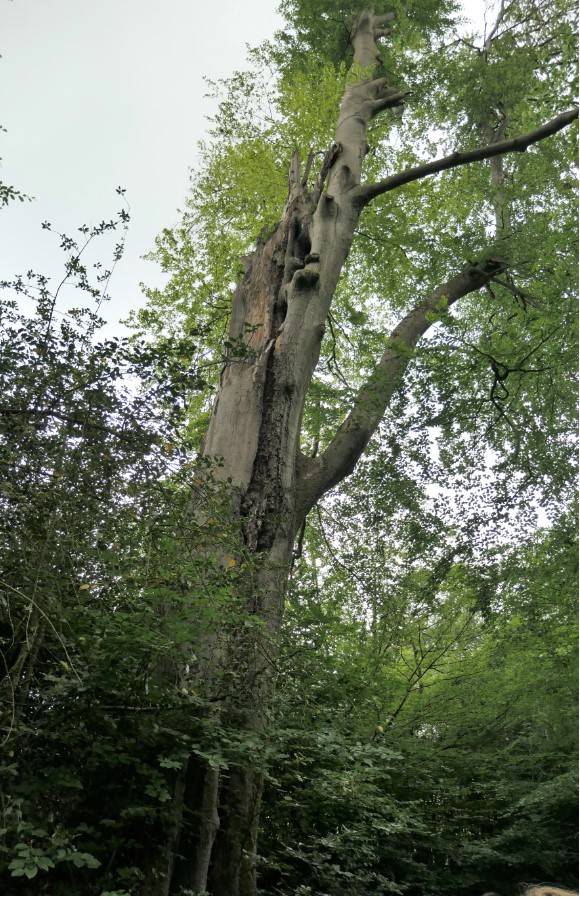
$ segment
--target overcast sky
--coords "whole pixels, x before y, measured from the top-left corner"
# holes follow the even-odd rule
[[[7,278],[31,268],[56,277],[62,270],[62,256],[52,237],[39,226],[44,220],[69,233],[85,222],[92,224],[111,216],[121,205],[115,191],[117,184],[126,187],[132,216],[125,257],[115,272],[110,288],[112,302],[102,311],[112,323],[141,303],[138,282],[159,283],[157,267],[139,258],[152,247],[157,232],[175,222],[187,192],[189,167],[196,161],[196,143],[204,134],[213,103],[205,98],[204,76],[220,78],[245,65],[246,43],[256,44],[271,36],[280,23],[275,11],[277,0],[221,0],[216,4],[193,0],[0,0],[0,122],[8,131],[0,136],[0,179],[35,197],[34,203],[12,203],[0,212],[0,277]]]
[[[31,268],[56,278],[62,271],[62,256],[53,238],[39,226],[47,219],[57,229],[72,233],[83,223],[94,224],[113,215],[120,205],[114,190],[118,184],[126,188],[132,217],[125,256],[110,282],[111,303],[102,310],[115,331],[115,323],[142,302],[138,282],[162,283],[156,264],[141,260],[162,228],[174,224],[187,192],[189,167],[195,163],[197,141],[204,136],[212,104],[205,96],[204,76],[221,77],[244,65],[247,42],[254,45],[271,36],[280,23],[276,10],[278,0],[221,0],[216,4],[198,0],[0,0],[0,122],[9,132],[0,135],[0,179],[35,197],[33,203],[12,203],[0,213],[0,277],[7,278]],[[470,12],[482,14],[484,0],[465,0]]]

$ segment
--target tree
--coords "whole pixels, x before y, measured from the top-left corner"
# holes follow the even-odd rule
[[[238,587],[255,626],[234,629],[201,663],[200,678],[210,685],[226,671],[236,671],[219,709],[223,725],[258,733],[264,730],[272,691],[285,591],[295,541],[309,512],[321,498],[352,473],[401,384],[420,340],[437,321],[457,327],[450,308],[470,297],[459,342],[491,369],[492,381],[480,403],[489,405],[487,435],[513,469],[526,470],[535,437],[541,439],[536,421],[529,443],[519,430],[532,408],[528,383],[552,366],[541,360],[543,348],[567,318],[567,251],[548,238],[548,196],[554,197],[553,213],[566,215],[567,137],[554,137],[578,117],[569,99],[568,65],[572,23],[569,6],[560,4],[557,16],[537,2],[502,3],[481,45],[466,37],[450,39],[454,8],[446,3],[396,5],[373,10],[361,4],[288,0],[283,6],[290,32],[256,54],[257,65],[276,64],[280,74],[274,110],[254,112],[249,98],[259,91],[259,77],[240,74],[233,79],[216,121],[216,144],[206,149],[206,164],[182,227],[161,237],[157,255],[174,277],[164,293],[152,293],[141,323],[154,328],[173,307],[175,326],[205,302],[215,311],[231,271],[228,253],[242,250],[261,211],[267,217],[254,249],[245,256],[232,303],[225,358],[201,450],[226,486],[241,539],[240,557],[252,557],[252,577],[239,576]],[[165,883],[224,894],[255,893],[255,843],[262,782],[260,771],[244,765],[223,774],[190,760],[183,793],[197,803],[197,832],[168,848],[182,857],[173,875],[170,859]],[[366,346],[352,364],[368,371],[333,433],[319,410],[328,384],[316,374],[326,330],[339,331],[346,307],[351,316],[347,340],[369,316],[353,301],[356,290],[404,311],[371,364]],[[279,199],[279,161],[292,145],[287,195],[280,219],[271,213]],[[439,128],[453,151],[425,163],[415,160],[433,146]],[[332,139],[323,147],[340,87],[343,91]],[[552,270],[560,300],[550,300],[547,272]],[[542,312],[519,317],[513,301]],[[530,249],[536,239],[542,247],[540,257]],[[452,173],[438,181],[426,180],[441,172]]]
[[[568,643],[539,604],[517,608],[532,563],[523,552],[521,579],[505,607],[494,605],[497,589],[509,579],[489,555],[496,545],[529,535],[539,502],[556,519],[563,515],[570,483],[573,355],[574,203],[571,189],[574,17],[568,3],[502,2],[483,40],[457,30],[455,6],[438,0],[370,8],[353,0],[285,0],[286,32],[252,54],[252,68],[217,86],[221,104],[182,223],[160,235],[156,255],[170,280],[135,318],[150,339],[134,346],[95,346],[78,331],[53,326],[54,295],[39,280],[39,320],[27,327],[13,308],[7,315],[4,426],[12,527],[3,534],[7,564],[3,580],[18,613],[4,599],[2,624],[8,648],[6,740],[16,755],[2,771],[12,877],[33,879],[45,869],[45,893],[63,884],[59,870],[82,870],[74,881],[95,892],[255,894],[258,826],[264,776],[268,774],[267,810],[277,787],[270,771],[279,759],[281,786],[301,782],[285,760],[296,731],[293,695],[318,689],[327,718],[345,706],[333,680],[339,670],[351,705],[362,702],[350,728],[335,726],[306,744],[305,770],[324,766],[316,807],[296,821],[267,812],[264,844],[272,846],[280,833],[315,832],[325,843],[302,855],[322,889],[337,890],[350,877],[359,889],[443,889],[461,878],[455,868],[437,879],[437,867],[458,853],[474,883],[481,860],[493,857],[500,880],[521,819],[537,817],[537,803],[524,801],[529,778],[506,775],[490,785],[475,784],[463,752],[489,727],[490,746],[478,747],[484,769],[493,771],[493,750],[525,732],[526,706],[506,722],[496,718],[530,676],[498,629],[523,616],[569,655]],[[282,635],[289,572],[321,609],[316,566],[300,556],[323,546],[328,569],[338,532],[363,523],[369,539],[352,543],[348,563],[365,595],[355,629],[319,609],[320,644],[337,656],[331,668],[308,667],[280,696],[290,732],[276,719],[272,693],[293,651],[312,644],[309,620],[293,610]],[[338,832],[348,807],[332,790],[352,783],[347,764],[362,785],[355,829]],[[325,601],[356,605],[350,576],[334,577],[325,571]],[[302,885],[288,857],[270,846],[274,886]],[[404,868],[375,836],[387,817],[400,831]],[[427,487],[454,493],[455,512],[428,512]],[[553,779],[564,808],[568,770],[546,762],[542,786]],[[88,287],[78,247],[64,238],[70,273]],[[361,871],[343,870],[335,854],[347,847],[357,851]],[[389,722],[408,727],[394,748],[381,739]],[[431,763],[421,799],[413,798],[415,771]],[[142,383],[136,395],[118,395],[125,371]],[[497,667],[478,675],[493,651],[506,659],[509,677]],[[398,792],[389,778],[403,756],[408,764]],[[390,715],[366,745],[360,735],[377,724],[376,711]],[[492,809],[493,833],[478,812],[485,797]],[[525,642],[526,658],[537,655],[541,633]],[[324,523],[335,512],[340,523],[329,537]],[[432,758],[449,745],[449,767]],[[194,444],[201,450],[195,467],[186,455]],[[555,697],[563,694],[546,659]],[[465,831],[475,836],[471,850],[460,843]],[[50,834],[42,820],[52,814],[58,821]],[[46,771],[41,762],[50,749],[55,764]],[[484,710],[469,715],[476,694]]]

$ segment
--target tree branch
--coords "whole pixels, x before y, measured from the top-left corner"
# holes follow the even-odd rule
[[[353,192],[355,201],[363,207],[378,196],[411,182],[439,172],[474,162],[511,152],[525,152],[528,147],[556,133],[566,127],[578,117],[578,108],[576,107],[557,116],[537,129],[515,138],[492,143],[468,152],[456,152],[428,163],[413,167],[373,184],[362,185]]]
[[[497,33],[507,13],[513,4],[513,2],[509,4],[508,8],[505,7],[505,0],[501,0],[500,8],[495,22],[488,36],[484,40],[484,51],[487,52],[490,50],[493,40]]]
[[[350,412],[324,453],[316,459],[303,460],[300,489],[303,503],[307,510],[325,493],[351,473],[380,422],[392,396],[399,385],[419,339],[436,319],[437,312],[443,311],[462,297],[483,287],[505,267],[505,263],[495,258],[489,258],[477,265],[471,264],[438,288],[401,320],[390,335],[386,349],[367,382],[361,389]]]

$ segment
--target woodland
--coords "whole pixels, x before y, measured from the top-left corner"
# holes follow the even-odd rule
[[[577,817],[576,206],[576,7],[570,0],[501,0],[488,5],[485,28],[478,34],[452,0],[282,0],[283,30],[249,52],[247,68],[209,86],[217,104],[179,221],[160,233],[150,257],[166,276],[164,288],[149,288],[131,318],[131,336],[105,339],[99,334],[130,219],[122,187],[117,215],[68,236],[50,221],[41,225],[63,251],[63,279],[56,283],[37,271],[0,273],[0,887],[5,895],[521,895],[532,882],[577,887]],[[0,205],[24,199],[18,188],[3,184]],[[74,299],[62,315],[63,286]]]

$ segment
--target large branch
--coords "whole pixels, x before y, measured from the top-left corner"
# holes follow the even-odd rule
[[[557,116],[537,129],[515,138],[492,143],[467,152],[456,152],[431,162],[410,168],[376,183],[359,186],[354,194],[354,198],[362,207],[378,196],[411,182],[439,172],[511,152],[525,152],[528,147],[562,130],[578,117],[578,108],[576,107]]]
[[[439,287],[402,319],[390,335],[387,347],[369,379],[360,390],[352,409],[324,453],[315,459],[302,459],[300,489],[305,512],[326,492],[351,473],[380,422],[392,396],[399,385],[419,339],[436,319],[436,313],[442,311],[464,296],[483,287],[505,267],[499,259],[488,259],[478,265],[470,265]]]

